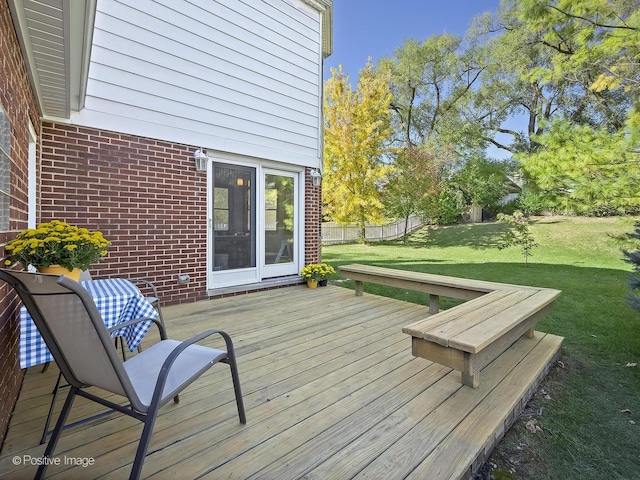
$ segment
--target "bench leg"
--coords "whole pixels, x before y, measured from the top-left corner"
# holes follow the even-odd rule
[[[472,388],[478,388],[480,383],[480,372],[476,372],[472,374],[467,373],[463,371],[462,374],[462,382],[463,384]]]
[[[355,295],[358,296],[362,296],[363,294],[363,282],[361,281],[356,280],[355,283]]]
[[[474,388],[478,388],[480,383],[480,370],[474,370],[474,355],[464,352],[464,365],[462,371],[462,383],[467,386]]]
[[[528,338],[533,338],[534,336],[534,328],[530,328],[525,332],[525,336]]]
[[[430,294],[429,297],[429,313],[431,314],[435,314],[439,312],[440,311],[439,304],[439,295]]]

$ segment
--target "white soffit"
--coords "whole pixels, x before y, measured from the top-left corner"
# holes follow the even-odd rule
[[[68,119],[72,111],[81,110],[84,100],[90,55],[96,5],[96,0],[48,0],[44,1],[24,0],[9,0],[9,5],[16,30],[35,95],[43,117]]]

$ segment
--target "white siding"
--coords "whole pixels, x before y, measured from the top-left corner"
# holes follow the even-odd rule
[[[99,0],[98,5],[85,108],[71,118],[73,123],[174,141],[244,155],[249,155],[303,165],[316,166],[319,158],[321,70],[321,15],[297,0],[156,0]]]

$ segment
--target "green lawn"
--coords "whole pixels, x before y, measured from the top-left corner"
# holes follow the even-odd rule
[[[460,277],[555,288],[563,291],[553,312],[537,325],[538,330],[564,336],[562,361],[549,375],[520,418],[493,454],[491,479],[640,479],[640,382],[640,362],[640,315],[629,308],[624,300],[628,293],[627,276],[632,267],[622,260],[621,249],[636,250],[640,245],[631,243],[625,236],[634,229],[634,218],[603,218],[543,217],[532,222],[531,231],[539,247],[535,248],[527,266],[518,248],[499,251],[496,246],[504,225],[495,223],[428,228],[415,232],[405,246],[398,242],[362,245],[336,245],[323,247],[323,261],[337,267],[350,263],[362,263]],[[365,283],[365,291],[418,303],[429,303],[425,295]],[[533,434],[524,425],[533,418],[543,431]],[[339,284],[353,288],[352,281]]]

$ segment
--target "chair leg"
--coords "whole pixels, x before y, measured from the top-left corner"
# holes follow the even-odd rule
[[[246,424],[246,417],[242,395],[241,390],[239,377],[235,354],[233,350],[228,352],[228,363],[230,367],[236,400],[237,407],[240,421],[242,424]]]
[[[68,394],[52,435],[50,440],[43,455],[43,459],[51,459],[53,453],[64,427],[67,418],[76,395],[77,388],[72,386]],[[39,466],[36,474],[35,479],[39,480],[43,478],[49,463],[49,461],[43,461]]]
[[[41,372],[42,373],[46,372],[46,371],[48,368],[50,364],[50,362],[49,361],[45,363]]]
[[[158,313],[160,323],[162,323],[162,325],[166,327],[164,323],[163,317],[159,301],[154,306],[156,310]]]
[[[125,347],[124,342],[124,337],[123,336],[117,337],[116,338],[116,350],[117,348],[117,342],[119,337],[120,343],[120,345],[122,353],[123,361],[126,361]]]
[[[129,480],[138,480],[140,477],[143,465],[150,442],[152,432],[159,407],[152,404],[147,412],[147,416],[145,420],[142,435],[138,445],[135,458],[129,478]]]
[[[62,379],[62,373],[60,372],[57,379],[55,386],[52,393],[53,397],[50,406],[40,442],[41,445],[45,443],[51,419],[57,396],[58,391],[60,387],[61,377]]]

